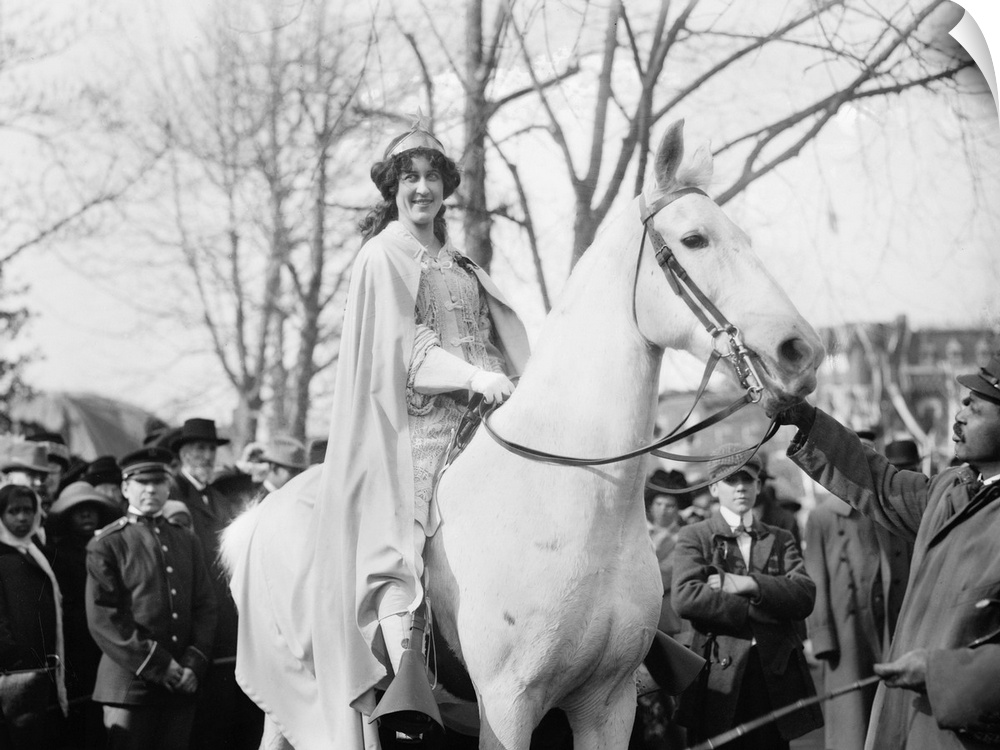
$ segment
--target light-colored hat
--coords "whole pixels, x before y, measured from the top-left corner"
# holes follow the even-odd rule
[[[118,510],[114,502],[106,496],[98,492],[88,482],[80,480],[67,485],[61,492],[49,511],[52,516],[57,516],[84,502],[96,502],[110,510]]]
[[[0,471],[5,472],[20,470],[32,471],[47,474],[51,472],[48,462],[48,452],[44,443],[26,441],[14,444],[9,448],[9,453],[0,466]]]
[[[743,449],[741,445],[731,444],[722,446],[713,453],[715,457],[709,464],[709,476],[713,481],[727,474],[742,464],[740,471],[746,471],[758,479],[764,472],[763,460],[755,452],[751,455],[749,450]]]
[[[292,469],[301,470],[308,468],[309,464],[306,447],[300,441],[288,436],[278,436],[271,441],[259,460],[265,462]]]

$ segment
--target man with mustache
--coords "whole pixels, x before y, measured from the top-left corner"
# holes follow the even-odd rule
[[[244,694],[236,683],[232,659],[236,654],[237,630],[237,614],[225,573],[218,560],[219,534],[242,509],[213,484],[218,447],[231,442],[217,434],[215,421],[204,418],[190,418],[171,436],[170,447],[181,463],[175,476],[176,492],[173,498],[187,504],[192,520],[192,530],[201,543],[210,562],[210,573],[218,604],[218,620],[212,654],[216,660],[205,675],[204,688],[201,692],[190,746],[196,750],[215,750],[220,747],[229,750],[251,750],[259,745],[264,715]]]
[[[874,667],[883,680],[877,691],[865,748],[916,750],[993,747],[1000,743],[1000,529],[1000,369],[1000,353],[978,372],[956,378],[966,391],[954,425],[955,465],[932,477],[897,468],[828,415],[802,400],[778,413],[779,422],[799,427],[788,449],[788,456],[816,481],[896,535],[914,543],[909,582],[886,661]]]

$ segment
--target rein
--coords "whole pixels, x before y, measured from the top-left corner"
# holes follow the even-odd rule
[[[684,418],[666,435],[653,443],[622,454],[598,458],[581,458],[550,453],[515,443],[500,436],[491,426],[488,418],[497,407],[480,400],[476,407],[481,424],[494,441],[511,453],[533,461],[579,467],[603,465],[623,461],[650,453],[658,457],[684,462],[701,463],[717,459],[721,456],[683,455],[661,451],[663,447],[688,437],[721,421],[745,406],[759,401],[763,392],[763,385],[737,327],[730,323],[714,304],[688,275],[661,235],[651,223],[652,218],[662,209],[679,198],[689,194],[708,195],[697,187],[686,187],[664,195],[648,207],[643,196],[639,196],[640,215],[643,225],[643,236],[640,243],[634,284],[638,285],[639,267],[647,235],[653,244],[656,259],[674,293],[681,298],[713,339],[713,351],[709,358],[693,403]],[[723,358],[728,359],[746,393],[727,406],[688,428],[681,430],[703,396],[716,365]],[[736,473],[749,461],[762,445],[773,437],[779,426],[773,419],[762,439],[752,448],[738,451],[725,457],[740,456],[749,450],[749,455],[729,473]],[[703,488],[717,479],[694,486],[678,489],[654,487],[659,491],[671,494],[680,494]],[[719,342],[722,337],[728,339],[726,347],[720,350]],[[633,294],[633,318],[635,318],[635,294]]]

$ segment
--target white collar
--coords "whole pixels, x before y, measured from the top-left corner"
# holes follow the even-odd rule
[[[720,503],[719,510],[723,518],[732,530],[741,525],[748,529],[752,528],[753,522],[753,517],[752,510],[746,512],[742,518],[736,513],[724,507]]]
[[[136,507],[129,504],[128,509],[128,513],[138,516],[152,517],[154,518],[163,515],[162,510],[154,514],[148,514],[144,513]]]
[[[979,478],[983,486],[988,486],[1000,481],[1000,474],[996,474],[984,480],[980,473]]]

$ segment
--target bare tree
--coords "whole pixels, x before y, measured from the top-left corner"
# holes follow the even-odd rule
[[[297,17],[283,18],[279,4],[264,3],[253,13],[236,14],[222,4],[205,36],[207,43],[188,52],[189,70],[160,74],[158,129],[169,155],[162,177],[169,182],[173,202],[164,208],[174,227],[155,239],[182,251],[195,294],[199,328],[208,333],[213,353],[239,399],[233,429],[237,444],[254,439],[264,418],[271,432],[288,432],[305,438],[313,377],[331,361],[340,324],[336,315],[325,315],[340,292],[356,245],[340,227],[354,225],[355,212],[342,209],[336,195],[350,188],[354,172],[351,135],[359,123],[353,110],[369,47],[364,36],[366,26],[345,26],[333,1],[303,4]]]
[[[701,0],[659,4],[655,14],[645,16],[619,0],[608,4],[595,84],[589,143],[582,166],[563,120],[565,116],[539,81],[536,61],[545,57],[532,50],[529,38],[529,20],[511,23],[522,51],[522,63],[531,76],[548,121],[547,128],[564,159],[575,200],[573,263],[582,255],[619,194],[630,166],[638,156],[633,195],[641,188],[652,126],[695,101],[712,101],[720,113],[741,111],[742,131],[731,134],[715,153],[738,153],[743,169],[715,198],[722,204],[803,151],[847,103],[895,96],[912,89],[953,85],[960,73],[972,64],[966,56],[949,54],[934,45],[942,13],[955,9],[944,0],[879,4],[880,10],[865,0],[819,0],[787,7],[787,15],[768,15],[736,3]],[[789,95],[781,108],[754,112],[745,92],[752,75],[744,63],[773,49],[788,55],[788,69],[800,78],[797,84],[789,78]],[[610,134],[621,134],[620,145],[609,151]],[[815,68],[825,73],[805,78]]]

